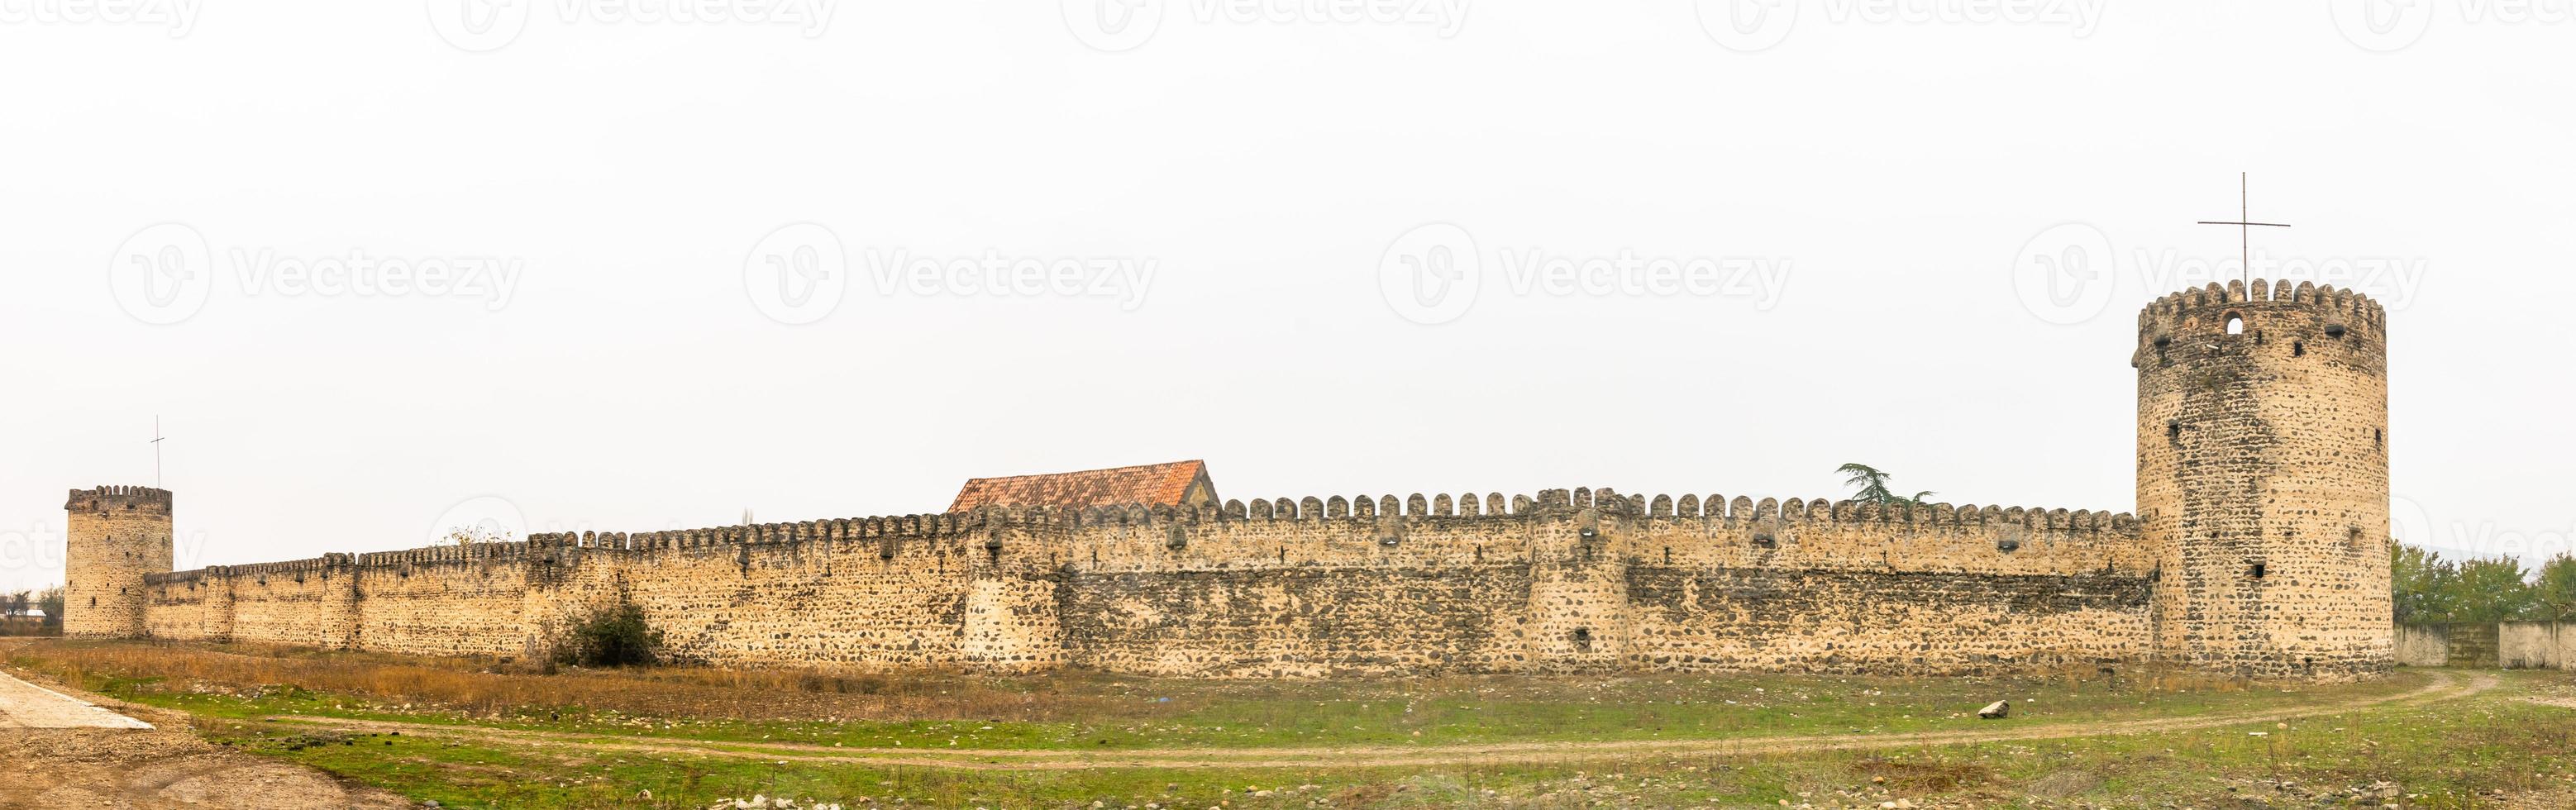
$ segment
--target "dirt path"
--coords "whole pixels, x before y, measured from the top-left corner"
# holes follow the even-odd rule
[[[34,685],[0,672],[0,729],[120,728],[127,729],[150,729],[150,724],[98,707],[94,704]]]
[[[195,736],[186,714],[121,703],[50,684],[48,689],[0,674],[0,700],[16,724],[0,724],[0,807],[92,810],[138,808],[288,808],[386,810],[415,806],[394,793],[346,784],[320,771],[211,745]]]
[[[2463,680],[2453,673],[2436,672],[2431,683],[2410,691],[2361,701],[2189,717],[2020,726],[1988,725],[1972,730],[1889,734],[1780,736],[1709,740],[1572,741],[1406,746],[1287,747],[1231,749],[1152,749],[1105,751],[1010,749],[939,751],[899,748],[842,748],[809,744],[714,741],[667,737],[605,735],[284,715],[271,719],[360,732],[398,732],[434,738],[679,755],[751,758],[781,761],[918,766],[989,770],[1238,767],[1366,767],[1486,764],[1646,755],[1733,756],[1830,750],[1870,749],[2172,732],[2337,714],[2370,707],[2415,705],[2469,696],[2497,686],[2497,676],[2481,673]]]

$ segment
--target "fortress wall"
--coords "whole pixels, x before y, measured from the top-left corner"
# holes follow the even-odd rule
[[[523,555],[478,553],[492,550],[453,546],[364,556],[354,570],[359,646],[372,651],[435,656],[520,654],[525,646],[520,621],[529,587]]]
[[[1208,510],[1101,509],[1072,514],[986,512],[650,533],[536,536],[530,542],[422,549],[155,575],[149,623],[156,637],[211,638],[418,654],[539,655],[591,609],[631,599],[680,661],[720,665],[1024,671],[1070,666],[1136,674],[1215,677],[1625,670],[1981,671],[2072,662],[2134,660],[2147,649],[2151,562],[2126,515],[1943,507],[1892,511],[1699,497],[1641,499],[1556,489],[1538,497],[1287,499]]]
[[[229,580],[209,576],[203,569],[183,572],[146,575],[145,632],[152,637],[191,641],[223,640],[229,636]],[[222,591],[223,599],[215,598],[218,591]]]
[[[2134,519],[2106,513],[1940,506],[1894,512],[1744,499],[1628,499],[1577,491],[1543,496],[1506,516],[1461,514],[1448,503],[1387,498],[1274,505],[1218,520],[1097,513],[1071,532],[1058,613],[1070,661],[1080,666],[1146,674],[1214,676],[1318,675],[1351,672],[1805,669],[1823,671],[1957,672],[2139,659],[2151,638],[2152,555],[2139,543]]]
[[[335,554],[306,560],[225,567],[233,598],[231,639],[235,641],[338,649],[349,647],[359,633],[353,577],[346,563],[348,556]]]
[[[1779,509],[1738,501],[1735,514],[1752,505],[1755,518],[1650,518],[1641,525],[1625,575],[1629,605],[1622,642],[1631,669],[1868,672],[1931,674],[2137,660],[2151,642],[2152,558],[2124,516],[2077,512],[1939,506],[1882,514],[1871,508],[1806,514],[1794,500]]]
[[[660,545],[642,549],[573,549],[555,602],[531,618],[531,631],[540,635],[573,622],[588,608],[611,602],[623,592],[638,605],[678,658],[717,665],[840,666],[864,669],[947,667],[960,663],[970,552],[967,539],[950,528],[923,529],[881,523],[871,536],[863,527],[837,536],[823,529],[790,530],[744,542],[706,536],[701,544]],[[658,537],[648,542],[685,540]]]
[[[1071,664],[1137,674],[1212,676],[1317,676],[1341,672],[1516,671],[1523,654],[1519,624],[1528,604],[1527,521],[1505,518],[1348,516],[1322,519],[1168,520],[1087,526],[1071,534],[1072,564],[1064,576],[1056,607]]]

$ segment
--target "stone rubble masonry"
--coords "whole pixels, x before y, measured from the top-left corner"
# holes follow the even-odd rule
[[[1341,497],[1079,510],[986,506],[962,512],[630,534],[585,533],[169,573],[167,494],[152,489],[75,492],[70,509],[73,594],[102,596],[95,609],[75,599],[66,625],[86,634],[256,642],[427,655],[538,656],[589,611],[623,600],[638,604],[677,660],[713,665],[1017,672],[1078,668],[1152,676],[1250,677],[1643,671],[1973,674],[2170,661],[2237,674],[2329,680],[2371,676],[2390,667],[2383,313],[2348,292],[2257,285],[2189,291],[2155,302],[2139,320],[2139,516],[2076,510],[1621,494],[1589,488],[1506,495]]]
[[[2137,502],[2145,543],[2160,552],[2156,608],[2159,650],[2196,668],[2258,676],[2336,680],[2375,675],[2395,661],[2388,557],[2390,538],[2385,313],[2365,296],[2310,286],[2215,284],[2162,298],[2142,312],[2133,363],[2139,378]]]
[[[65,635],[95,637],[134,637],[146,633],[147,574],[170,571],[173,558],[172,505],[169,491],[143,487],[103,486],[90,490],[71,490],[67,503],[65,611],[63,629]]]
[[[1645,497],[1552,489],[1498,513],[1415,496],[1408,511],[1393,498],[1234,502],[1210,509],[980,510],[976,512],[636,534],[590,533],[148,575],[147,636],[244,641],[430,655],[536,656],[584,613],[623,598],[634,601],[680,660],[727,666],[828,666],[888,670],[936,667],[1017,673],[1070,666],[1138,674],[1237,677],[1412,673],[1773,670],[1972,673],[2026,666],[2126,661],[2150,642],[2150,561],[2128,516],[2081,511],[1935,506],[1893,509],[1797,500]]]

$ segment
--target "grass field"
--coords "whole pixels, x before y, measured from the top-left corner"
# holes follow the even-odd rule
[[[12,666],[122,700],[187,712],[208,740],[306,764],[452,807],[703,807],[758,795],[866,807],[1746,806],[2247,806],[2289,804],[2566,807],[2576,795],[2576,684],[2566,673],[2407,671],[2374,683],[2328,686],[2260,684],[2151,673],[2020,679],[1899,679],[1769,675],[1654,675],[1341,681],[1175,681],[1074,674],[1006,678],[696,670],[508,673],[487,662],[251,648],[37,640],[16,649]],[[1996,698],[2013,700],[2012,718],[1980,722],[1974,709]]]

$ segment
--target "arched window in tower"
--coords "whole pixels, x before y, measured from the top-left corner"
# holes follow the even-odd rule
[[[2243,317],[2237,313],[2229,313],[2226,318],[2225,325],[2225,333],[2231,335],[2239,335],[2244,333],[2245,326]]]

